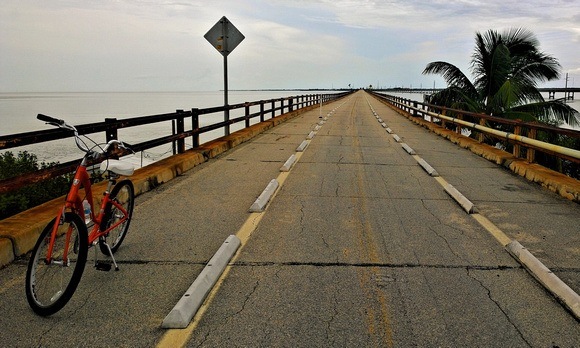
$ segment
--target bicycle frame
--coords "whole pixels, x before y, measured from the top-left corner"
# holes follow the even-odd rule
[[[94,225],[88,236],[88,241],[89,247],[99,238],[106,235],[112,230],[127,220],[128,212],[118,203],[110,199],[110,191],[114,181],[110,179],[102,201],[98,215],[94,215],[94,209],[92,189],[89,175],[87,171],[87,161],[84,157],[82,162],[77,169],[70,189],[63,207],[59,212],[56,219],[59,223],[55,223],[54,228],[51,234],[50,242],[45,262],[49,265],[52,261],[52,253],[57,234],[58,227],[62,222],[65,211],[69,210],[79,215],[84,219],[84,210],[82,200],[79,194],[81,187],[85,189],[85,197],[91,207],[90,218]],[[101,224],[108,204],[112,204],[123,213],[123,218],[113,225],[104,230],[101,230]],[[63,266],[68,266],[68,261],[67,256],[70,245],[71,233],[70,229],[66,232],[65,241],[65,251],[63,257]]]

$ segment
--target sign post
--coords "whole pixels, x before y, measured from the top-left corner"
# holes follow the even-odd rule
[[[245,37],[224,15],[204,36],[207,41],[223,55],[224,75],[224,120],[225,122],[229,121],[228,85],[228,78],[227,57],[238,45]],[[225,126],[225,135],[230,135],[230,128],[229,124]]]

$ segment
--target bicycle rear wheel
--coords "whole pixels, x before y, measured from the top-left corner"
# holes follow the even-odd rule
[[[110,196],[110,200],[121,206],[126,212],[126,220],[113,229],[105,236],[99,239],[99,244],[101,251],[104,255],[111,256],[105,243],[109,245],[113,254],[118,250],[127,233],[132,216],[134,205],[134,186],[130,180],[123,180],[116,184],[112,190]],[[101,230],[105,230],[116,224],[125,217],[125,213],[112,203],[109,203],[105,210],[103,222],[101,226]]]
[[[52,233],[56,218],[47,225],[41,234],[34,248],[28,265],[26,277],[26,294],[28,302],[33,311],[42,316],[47,316],[55,313],[64,307],[76,290],[82,275],[87,258],[88,249],[87,230],[85,223],[76,213],[68,212],[63,215],[63,223],[59,224],[53,249],[51,262],[47,264],[46,259]],[[69,247],[65,252],[65,241],[69,239]],[[63,261],[66,252],[67,262]]]

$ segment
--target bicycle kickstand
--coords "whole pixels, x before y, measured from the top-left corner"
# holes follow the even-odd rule
[[[111,264],[107,262],[99,262],[97,259],[97,252],[95,248],[95,267],[97,270],[106,271],[110,271],[111,267]],[[104,244],[108,250],[113,263],[115,267],[115,271],[119,271],[119,268],[114,257],[111,249],[109,245],[105,242]]]

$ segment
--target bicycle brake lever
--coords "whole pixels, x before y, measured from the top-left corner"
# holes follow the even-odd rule
[[[127,143],[123,142],[120,142],[119,147],[120,147],[125,150],[127,150],[134,154],[135,152],[131,147],[131,145]]]

